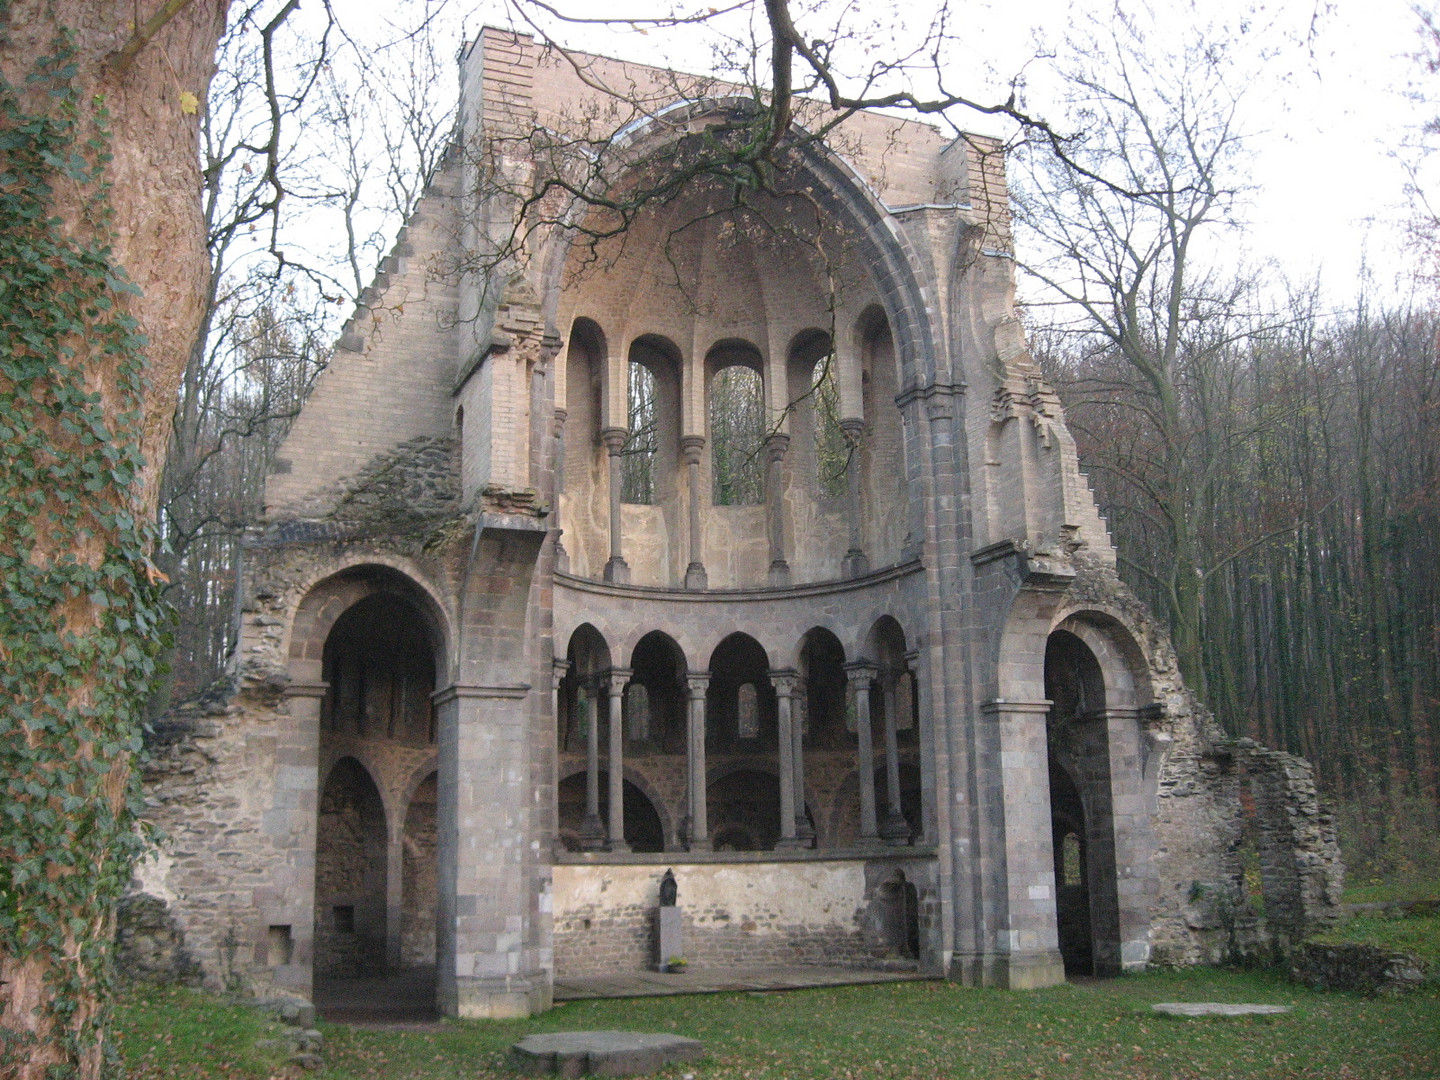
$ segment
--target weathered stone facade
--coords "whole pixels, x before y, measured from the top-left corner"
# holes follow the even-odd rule
[[[1100,973],[1221,958],[1262,933],[1247,905],[1245,856],[1252,839],[1270,917],[1285,936],[1335,908],[1339,863],[1304,763],[1226,739],[1181,684],[1166,637],[1123,585],[1056,398],[1029,357],[1013,311],[1005,184],[998,145],[890,117],[855,115],[824,145],[800,145],[776,191],[735,210],[702,184],[653,205],[615,239],[580,242],[584,214],[530,232],[514,257],[486,259],[516,222],[505,182],[553,167],[556,138],[605,116],[596,85],[627,85],[647,103],[616,145],[659,152],[747,105],[700,81],[671,109],[684,77],[589,56],[570,64],[525,38],[488,30],[462,56],[461,134],[281,448],[267,488],[267,517],[247,544],[243,629],[228,690],[174,718],[148,767],[149,807],[171,839],[141,876],[211,980],[306,995],[319,979],[435,963],[442,1009],[461,1016],[518,1015],[547,1007],[555,976],[653,965],[658,879],[675,867],[690,961],[907,965],[974,984],[1022,987],[1057,983],[1067,969]]]

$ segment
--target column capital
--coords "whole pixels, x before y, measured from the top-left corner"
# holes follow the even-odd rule
[[[612,667],[600,673],[599,678],[601,682],[609,686],[613,692],[617,689],[623,689],[633,676],[633,669],[617,667]]]
[[[795,668],[784,668],[769,671],[769,677],[773,687],[777,693],[783,696],[792,696],[800,675]]]
[[[552,658],[552,675],[554,686],[556,689],[571,669],[573,663],[569,660],[564,658]]]
[[[290,698],[306,698],[323,699],[326,695],[330,686],[329,682],[322,681],[313,683],[290,683],[284,687],[283,696]]]
[[[769,460],[773,462],[782,460],[787,451],[792,437],[784,432],[773,432],[765,439],[765,449]]]
[[[1054,702],[1044,699],[1032,701],[1024,701],[1000,699],[992,699],[981,704],[980,711],[985,714],[1048,714]]]
[[[702,435],[685,435],[680,440],[679,445],[682,455],[682,460],[685,465],[698,464],[707,439]]]
[[[860,442],[866,425],[863,419],[855,417],[848,417],[839,419],[838,424],[843,435],[848,443],[853,446]]]
[[[844,663],[843,668],[850,683],[867,683],[875,679],[879,670],[878,666],[866,659]]]
[[[621,427],[607,427],[600,432],[600,438],[612,457],[620,454],[630,435],[628,429]]]
[[[708,671],[704,672],[688,671],[685,676],[689,692],[692,697],[705,694],[712,675]]]

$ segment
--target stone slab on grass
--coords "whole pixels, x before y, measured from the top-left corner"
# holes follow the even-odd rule
[[[1207,1002],[1197,1003],[1160,1003],[1151,1005],[1152,1010],[1163,1014],[1189,1018],[1212,1017],[1268,1016],[1290,1013],[1291,1008],[1286,1006],[1263,1004],[1238,1004]]]
[[[556,1075],[568,1078],[587,1076],[631,1076],[651,1073],[676,1062],[697,1060],[705,1054],[703,1044],[697,1040],[673,1035],[609,1031],[553,1032],[529,1036],[511,1047],[511,1065],[527,1075]]]

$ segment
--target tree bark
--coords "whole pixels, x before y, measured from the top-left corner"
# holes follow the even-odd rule
[[[199,204],[198,105],[205,99],[228,0],[191,0],[187,3],[116,4],[106,0],[0,0],[0,72],[17,93],[26,115],[46,115],[57,106],[43,86],[26,86],[38,57],[54,56],[67,34],[75,68],[72,82],[81,108],[103,108],[108,114],[110,159],[102,174],[108,190],[109,221],[98,220],[85,209],[95,186],[55,187],[51,208],[75,242],[109,244],[112,264],[121,266],[140,293],[120,295],[119,304],[145,334],[148,387],[135,422],[145,465],[124,485],[90,493],[101,513],[119,505],[140,521],[155,513],[176,388],[199,325],[208,268]],[[79,1078],[99,1077],[103,1058],[104,973],[59,970],[53,952],[38,949],[0,956],[0,1018],[24,1048],[2,1067],[9,1076],[38,1080],[55,1067],[72,1066]],[[127,406],[116,359],[99,344],[74,334],[68,341],[88,388],[109,418]],[[35,567],[54,566],[73,556],[81,565],[100,565],[110,539],[98,532],[81,543],[56,541],[41,527],[23,553]],[[50,913],[68,923],[76,944],[105,939],[113,932],[113,896],[101,896],[92,907]],[[106,615],[92,598],[78,595],[54,613],[57,625],[80,639],[100,626]],[[66,703],[81,731],[78,756],[107,754],[106,749],[86,744],[84,710],[108,673],[96,670],[87,683],[69,684]],[[114,753],[104,787],[110,812],[125,820],[131,768],[127,752]],[[60,979],[71,979],[73,1012],[67,1016],[49,1007]],[[52,735],[34,727],[7,734],[34,746]],[[0,552],[21,547],[16,536],[0,536]],[[65,441],[64,416],[55,416],[57,445]],[[133,55],[123,64],[111,62],[129,43]],[[132,18],[147,27],[138,40]]]

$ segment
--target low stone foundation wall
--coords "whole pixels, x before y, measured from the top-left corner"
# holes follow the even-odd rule
[[[1359,944],[1345,944],[1335,945],[1306,942],[1293,951],[1290,962],[1292,978],[1314,988],[1386,994],[1401,993],[1418,988],[1426,982],[1425,967],[1411,955]]]
[[[915,922],[909,933],[919,939],[918,959],[924,967],[930,954],[933,860],[847,860],[674,864],[684,925],[685,957],[695,967],[743,964],[849,964],[870,967],[915,963],[895,914],[896,885],[916,885]],[[659,882],[666,866],[646,865],[557,865],[554,869],[554,945],[557,978],[651,969],[656,962],[655,925]]]

